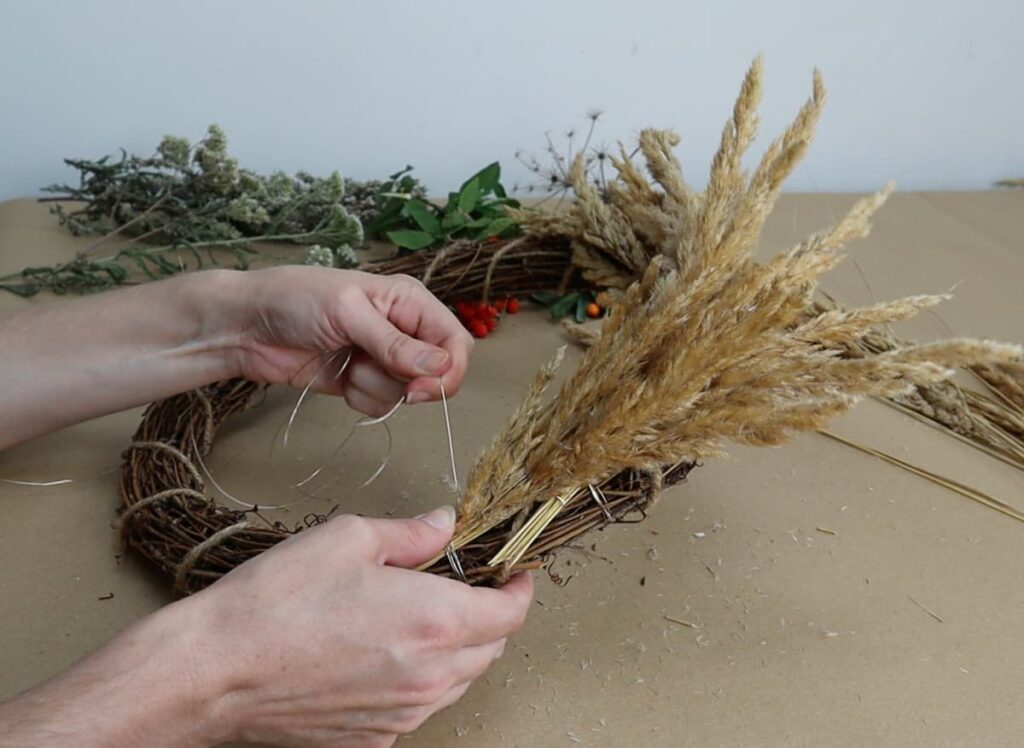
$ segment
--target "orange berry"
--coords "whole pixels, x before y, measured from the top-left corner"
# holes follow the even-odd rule
[[[586,306],[585,311],[586,315],[590,318],[595,319],[601,316],[602,310],[600,306],[596,303],[592,302]]]

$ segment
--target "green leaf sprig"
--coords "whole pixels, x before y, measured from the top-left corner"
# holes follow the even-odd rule
[[[517,235],[520,229],[517,223],[507,215],[506,208],[520,208],[519,202],[509,197],[500,180],[501,175],[500,164],[494,161],[466,180],[458,191],[450,193],[444,207],[439,207],[419,197],[395,195],[395,199],[403,200],[402,208],[393,216],[392,227],[384,233],[389,240],[405,251],[417,251],[458,239],[485,240],[491,238],[507,238]]]

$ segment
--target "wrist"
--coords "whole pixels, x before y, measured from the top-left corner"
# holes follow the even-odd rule
[[[141,717],[135,737],[139,744],[215,746],[234,738],[235,730],[229,719],[228,703],[232,688],[230,672],[224,668],[223,656],[226,649],[214,645],[216,626],[199,599],[188,598],[161,609],[140,623],[140,631],[129,640],[147,657],[136,690],[128,698],[145,699],[150,703],[138,704]],[[156,732],[163,742],[153,740]]]
[[[184,301],[196,314],[196,330],[191,342],[195,347],[197,353],[209,359],[209,366],[220,373],[214,379],[228,379],[242,375],[243,344],[249,325],[252,303],[249,286],[251,282],[244,271],[217,269],[197,273],[185,279]]]
[[[131,626],[108,644],[61,675],[0,706],[0,746],[29,745],[77,746],[86,745],[146,745],[155,748],[185,745],[215,746],[231,738],[234,730],[221,718],[225,679],[211,676],[210,627],[194,606],[176,603]]]
[[[245,739],[247,725],[252,718],[251,692],[259,677],[259,665],[245,650],[244,641],[226,640],[222,632],[235,630],[238,622],[232,622],[232,612],[221,606],[219,598],[206,590],[163,609],[174,618],[173,628],[183,634],[180,661],[177,665],[177,677],[189,686],[189,694],[180,705],[195,722],[195,729],[189,737],[198,745],[211,746]]]

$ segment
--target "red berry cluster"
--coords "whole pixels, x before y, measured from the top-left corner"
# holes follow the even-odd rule
[[[496,329],[500,318],[505,314],[517,314],[520,307],[518,299],[510,298],[489,303],[461,301],[455,303],[455,311],[460,320],[475,338],[484,338]]]

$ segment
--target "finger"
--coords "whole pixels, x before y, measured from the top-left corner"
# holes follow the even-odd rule
[[[397,402],[405,393],[405,384],[392,377],[364,352],[360,351],[353,356],[353,360],[345,373],[345,382],[349,387],[353,387],[375,399],[393,404]]]
[[[437,675],[440,683],[447,684],[448,688],[471,682],[481,675],[504,653],[506,640],[502,639],[482,644],[438,651],[426,667]]]
[[[353,343],[371,356],[392,377],[407,381],[423,377],[440,377],[451,367],[452,355],[442,347],[413,337],[397,327],[363,296],[358,294],[350,299],[346,328]],[[417,326],[411,326],[411,333],[417,333]]]
[[[349,407],[371,418],[379,418],[390,412],[394,407],[397,401],[387,401],[379,399],[355,388],[349,387],[342,394]]]
[[[368,520],[374,539],[373,552],[378,563],[405,568],[412,568],[433,558],[439,554],[451,538],[455,524],[455,509],[450,506],[442,506],[417,518],[388,520]]]
[[[502,639],[484,644],[466,647],[445,655],[445,663],[456,685],[471,682],[480,676],[498,659],[503,655],[506,647],[506,639]]]
[[[406,388],[409,403],[413,404],[441,399],[440,386],[443,382],[446,397],[451,397],[458,393],[467,372],[470,358],[474,345],[473,338],[463,331],[439,344],[451,355],[451,365],[441,378],[440,384],[437,377],[420,377],[410,382]]]
[[[469,357],[474,347],[474,340],[456,316],[421,283],[413,279],[392,277],[388,279],[379,278],[378,282],[387,284],[376,296],[390,298],[387,316],[398,329],[422,341],[435,345],[449,353],[452,365],[442,375],[446,395],[451,396],[458,392],[467,370]],[[440,387],[435,376],[425,375],[411,381],[407,390],[411,403],[440,399]]]
[[[434,714],[452,705],[462,698],[472,684],[472,680],[459,684],[453,687],[436,702],[431,706]]]
[[[466,633],[465,643],[470,645],[483,644],[507,637],[517,632],[524,624],[533,596],[533,579],[527,571],[514,576],[504,587],[496,589],[477,587],[464,587],[457,609]]]

